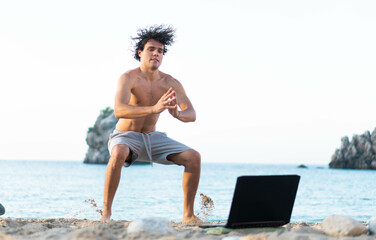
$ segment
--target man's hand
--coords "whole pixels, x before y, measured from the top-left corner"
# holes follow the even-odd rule
[[[168,110],[171,115],[175,118],[178,118],[180,114],[178,110],[177,104],[176,101],[176,94],[174,94],[175,99],[174,100],[170,102],[170,106],[176,106],[173,108],[169,108]]]
[[[153,107],[152,112],[157,114],[162,112],[167,109],[170,111],[174,109],[177,111],[176,96],[175,91],[170,88],[166,93],[162,95],[162,96],[159,100]]]

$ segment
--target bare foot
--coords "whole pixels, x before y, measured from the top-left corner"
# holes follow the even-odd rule
[[[182,224],[189,225],[201,225],[203,223],[202,220],[201,220],[197,217],[194,215],[191,217],[183,217]]]
[[[102,215],[100,219],[100,222],[107,223],[111,222],[110,221],[110,215]]]

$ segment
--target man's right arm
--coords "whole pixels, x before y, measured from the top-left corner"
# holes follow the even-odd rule
[[[115,98],[115,105],[114,109],[115,117],[119,119],[124,118],[132,119],[144,117],[153,114],[158,114],[167,109],[173,107],[169,106],[170,102],[174,101],[176,97],[171,97],[174,95],[174,91],[171,89],[165,93],[157,103],[153,106],[137,106],[129,105],[130,97],[131,99],[132,80],[128,73],[124,73],[119,79],[117,90]]]

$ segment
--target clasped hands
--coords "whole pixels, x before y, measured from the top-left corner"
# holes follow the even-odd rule
[[[162,96],[159,100],[153,107],[153,113],[160,113],[167,109],[168,109],[169,112],[173,117],[178,118],[180,114],[178,110],[177,102],[176,101],[176,95],[175,91],[171,88],[169,88],[169,90],[165,93]]]

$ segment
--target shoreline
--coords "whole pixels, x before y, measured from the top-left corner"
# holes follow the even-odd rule
[[[264,228],[242,229],[229,230],[224,228],[212,228],[209,231],[197,226],[190,226],[165,220],[170,229],[168,233],[161,234],[150,231],[143,231],[132,235],[128,228],[132,222],[124,220],[111,221],[110,223],[102,223],[98,221],[82,219],[51,218],[43,219],[0,218],[0,239],[11,240],[34,239],[45,240],[50,239],[99,239],[103,240],[108,239],[154,239],[167,240],[190,239],[215,240],[217,239],[232,240],[248,240],[255,239],[259,240],[274,239],[337,239],[326,234],[322,228],[322,223],[310,223],[306,222],[296,223],[290,223],[278,228]],[[376,236],[366,232],[354,237],[349,236],[345,239],[376,239]],[[361,223],[366,227],[368,223]],[[159,230],[162,227],[158,226]],[[159,221],[158,218],[155,222]]]

